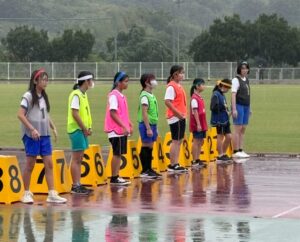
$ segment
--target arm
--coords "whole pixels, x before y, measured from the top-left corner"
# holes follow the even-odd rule
[[[193,111],[193,115],[194,115],[197,126],[197,130],[199,133],[202,129],[199,118],[199,116],[197,108],[194,108]]]
[[[219,106],[218,97],[215,95],[213,95],[211,99],[210,108],[210,110],[214,112],[218,112],[219,110]]]
[[[232,112],[232,116],[233,118],[237,118],[236,102],[236,92],[232,92],[231,99]]]
[[[39,132],[36,130],[28,120],[26,116],[26,109],[25,109],[21,107],[20,107],[17,114],[18,119],[23,123],[26,128],[30,130],[31,134],[31,136],[34,140],[38,140],[40,136]]]
[[[49,115],[49,118],[50,128],[53,130],[54,138],[55,143],[57,141],[57,137],[58,135],[56,127],[54,123],[50,117]]]
[[[143,104],[142,107],[142,113],[143,121],[146,127],[147,132],[147,136],[150,137],[154,136],[153,135],[153,133],[150,126],[148,115],[147,111],[148,109],[148,105]]]

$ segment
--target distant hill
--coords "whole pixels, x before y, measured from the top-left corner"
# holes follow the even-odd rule
[[[240,15],[242,20],[251,20],[255,19],[262,13],[276,13],[284,18],[292,25],[300,27],[300,15],[299,0],[250,0],[246,1],[242,0],[212,0],[208,1],[202,0],[84,0],[0,0],[0,38],[5,37],[10,28],[14,28],[19,25],[29,25],[34,26],[39,29],[44,29],[48,31],[50,38],[62,32],[67,28],[80,28],[85,29],[89,28],[96,37],[95,52],[101,52],[105,47],[105,41],[110,37],[114,36],[116,32],[123,31],[127,31],[129,27],[135,24],[143,26],[151,36],[163,41],[171,48],[174,43],[173,39],[177,37],[177,30],[180,34],[179,37],[181,46],[186,47],[194,37],[200,34],[203,29],[208,28],[215,18],[219,18],[236,13]]]

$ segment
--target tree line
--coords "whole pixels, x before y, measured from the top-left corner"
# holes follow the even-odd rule
[[[50,40],[46,31],[24,26],[18,27],[9,31],[6,37],[1,40],[2,45],[0,58],[5,61],[87,61],[96,56],[97,60],[112,61],[137,62],[141,61],[146,62],[152,62],[171,61],[174,54],[170,46],[172,36],[166,36],[165,39],[158,39],[156,35],[148,33],[145,28],[137,25],[132,25],[127,32],[120,32],[106,40],[106,48],[100,51],[92,49],[96,39],[90,30],[64,30],[63,34]],[[242,22],[239,15],[227,16],[222,19],[215,19],[213,23],[208,29],[203,31],[195,38],[190,43],[188,48],[180,48],[180,61],[192,61],[199,62],[216,61],[220,62],[227,61],[233,62],[243,59],[252,60],[253,63],[266,66],[287,65],[297,66],[300,59],[300,32],[299,28],[289,26],[288,22],[275,14],[267,15],[262,13],[254,22],[248,21]]]

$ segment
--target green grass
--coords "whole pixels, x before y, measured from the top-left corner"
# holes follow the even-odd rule
[[[298,98],[300,90],[300,85],[252,85],[252,109],[253,113],[248,127],[246,132],[244,148],[250,152],[270,152],[299,153],[300,135],[300,103]],[[1,102],[0,117],[1,124],[0,129],[1,134],[0,147],[23,147],[20,135],[20,123],[16,116],[22,94],[27,90],[27,84],[0,84],[2,92],[0,99]],[[47,90],[50,100],[51,106],[51,110],[50,114],[56,125],[59,133],[59,138],[58,142],[53,144],[54,148],[69,148],[69,140],[66,132],[67,108],[67,100],[73,84],[70,82],[66,84],[49,83]],[[104,119],[107,94],[111,87],[111,84],[97,82],[96,87],[88,92],[92,112],[93,122],[93,134],[90,138],[90,143],[94,143],[103,145],[108,145],[108,140],[106,135],[103,131],[103,123]],[[130,83],[128,90],[124,92],[128,99],[131,119],[134,124],[134,131],[133,138],[137,140],[138,132],[136,118],[137,117],[138,97],[141,89],[139,83]],[[169,129],[165,119],[165,108],[163,100],[165,89],[165,85],[161,83],[154,92],[159,102],[159,131],[162,138]],[[209,123],[210,117],[209,106],[212,87],[207,87],[203,94],[206,103],[207,111],[207,119]],[[185,87],[188,95],[190,85],[186,83]],[[230,100],[228,95],[226,100]]]

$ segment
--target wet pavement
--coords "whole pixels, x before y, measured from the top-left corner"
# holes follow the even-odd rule
[[[220,165],[211,162],[207,168],[199,170],[191,170],[185,174],[176,175],[165,172],[162,180],[146,181],[139,178],[132,180],[132,184],[127,187],[115,187],[108,185],[96,187],[92,196],[84,197],[68,194],[63,194],[68,200],[67,204],[59,205],[53,205],[45,203],[46,195],[35,195],[35,205],[24,205],[20,203],[9,205],[0,205],[0,241],[149,241],[296,241],[300,241],[299,221],[300,217],[300,159],[251,158],[242,164]]]

